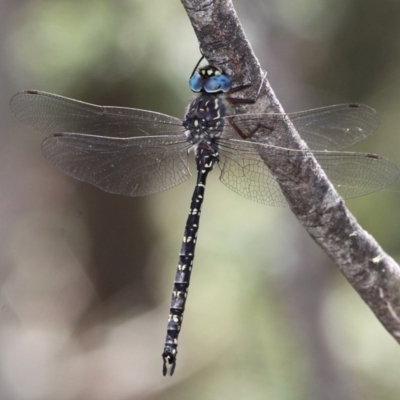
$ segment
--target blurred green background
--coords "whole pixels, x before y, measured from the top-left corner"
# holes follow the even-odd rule
[[[193,98],[187,80],[199,56],[198,44],[180,1],[153,0],[107,0],[33,1],[0,0],[0,113],[2,124],[0,148],[0,290],[0,398],[9,400],[80,399],[258,399],[295,400],[400,399],[400,348],[345,280],[302,229],[289,210],[266,207],[237,196],[218,181],[217,169],[209,178],[191,286],[180,342],[178,364],[174,377],[161,377],[161,360],[171,291],[183,229],[194,184],[193,179],[167,192],[144,198],[128,198],[109,194],[66,177],[40,157],[40,136],[14,119],[7,104],[12,95],[22,89],[38,89],[98,104],[143,108],[182,117],[187,103]],[[400,165],[400,2],[396,0],[301,0],[235,0],[234,5],[263,68],[286,111],[295,111],[343,102],[363,102],[379,110],[382,126],[373,137],[351,149],[382,154]],[[372,234],[392,257],[400,260],[400,193],[385,191],[346,202],[364,228]]]

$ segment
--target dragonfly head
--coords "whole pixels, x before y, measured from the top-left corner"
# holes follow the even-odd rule
[[[219,68],[210,65],[206,65],[208,66],[201,67],[192,75],[189,81],[190,88],[194,92],[203,92],[215,94],[222,93],[227,93],[231,88],[231,81],[225,73]]]

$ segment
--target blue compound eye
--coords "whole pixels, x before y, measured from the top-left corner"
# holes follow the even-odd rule
[[[231,82],[229,78],[224,74],[220,74],[222,75],[218,75],[210,77],[204,82],[204,90],[209,93],[216,93],[221,91],[225,93],[229,92],[229,91],[231,87]]]
[[[195,72],[193,76],[191,77],[189,81],[190,89],[194,92],[200,92],[203,90],[204,86],[205,79],[201,76],[199,72]]]
[[[197,92],[217,93],[221,92],[226,93],[231,89],[231,82],[229,78],[223,73],[221,69],[213,66],[208,66],[200,68],[197,72],[195,72],[189,80],[189,84],[192,91]]]

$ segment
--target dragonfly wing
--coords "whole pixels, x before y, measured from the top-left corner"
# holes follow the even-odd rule
[[[225,125],[230,126],[234,129],[225,134],[225,137],[251,139],[262,127],[268,131],[277,130],[283,139],[288,135],[287,128],[287,123],[290,120],[300,135],[306,142],[310,149],[315,150],[341,150],[370,136],[377,128],[379,124],[379,118],[375,110],[368,106],[357,104],[343,104],[293,113],[283,114],[244,114],[225,117]],[[258,136],[256,141],[261,141],[263,137]],[[268,137],[266,133],[265,141],[268,145]],[[282,141],[282,146],[287,147]]]
[[[160,192],[173,187],[185,181],[191,176],[188,165],[188,150],[189,146],[184,137],[170,136],[165,136],[130,138],[116,138],[96,136],[74,133],[56,133],[45,138],[42,144],[42,153],[46,159],[67,174],[77,179],[91,184],[108,192],[133,196],[142,196]]]
[[[345,199],[362,196],[386,188],[397,180],[399,173],[397,166],[386,158],[378,155],[367,153],[337,152],[313,152],[315,157],[338,192]]]
[[[270,171],[261,160],[258,161],[251,158],[239,157],[233,154],[224,153],[220,159],[221,174],[220,179],[228,188],[240,195],[250,200],[272,206],[283,207],[287,206],[287,202],[277,182]]]
[[[300,135],[306,142],[310,149],[315,150],[340,150],[348,147],[368,137],[378,128],[379,122],[379,117],[376,111],[369,106],[357,104],[341,104],[292,114],[288,114],[291,121]]]
[[[277,182],[262,159],[279,158],[289,163],[292,159],[301,155],[306,156],[314,155],[326,174],[341,196],[346,199],[360,196],[380,190],[390,185],[397,179],[399,171],[396,165],[383,157],[367,153],[311,151],[303,150],[295,150],[260,144],[247,141],[231,139],[232,140],[221,140],[221,158],[220,162],[221,172],[220,179],[224,184],[237,193],[254,201],[273,206],[283,206],[287,205],[284,197]]]
[[[219,165],[221,169],[220,181],[230,189],[242,196],[253,201],[272,206],[284,207],[288,205],[278,183],[269,169],[265,164],[257,150],[259,146],[249,141],[233,140],[226,141],[221,139],[220,146],[220,156]],[[276,148],[272,146],[261,146],[263,151],[267,152],[271,149]]]
[[[26,91],[18,93],[11,99],[10,107],[15,116],[23,122],[46,136],[52,133],[63,132],[85,133],[99,136],[126,137],[181,134],[184,130],[181,120],[164,114],[131,108],[99,106],[44,92],[36,91]]]

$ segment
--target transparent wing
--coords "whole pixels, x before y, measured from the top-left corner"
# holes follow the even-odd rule
[[[225,126],[234,125],[236,129],[242,132],[242,139],[251,137],[261,127],[265,128],[269,130],[276,129],[281,130],[282,134],[286,134],[286,123],[289,119],[293,124],[300,135],[312,150],[340,150],[360,141],[371,135],[377,128],[379,124],[379,118],[375,110],[368,106],[356,104],[343,104],[293,113],[283,114],[248,114],[229,116],[225,118]],[[232,138],[238,137],[234,131]],[[223,136],[227,137],[228,133]]]
[[[160,192],[173,187],[185,181],[191,176],[188,166],[188,150],[190,146],[183,136],[168,136],[129,138],[114,138],[71,133],[56,133],[45,138],[42,144],[42,152],[46,159],[70,176],[93,185],[108,192],[134,196],[142,196]]]
[[[391,184],[397,179],[399,172],[397,166],[385,158],[373,154],[346,152],[307,151],[286,149],[273,146],[254,143],[246,141],[232,139],[230,140],[221,140],[221,146],[220,150],[221,156],[220,163],[221,173],[220,180],[229,188],[239,194],[254,201],[273,206],[286,206],[286,201],[277,182],[270,171],[261,158],[260,153],[264,157],[282,158],[288,163],[292,157],[298,157],[301,152],[305,156],[313,154],[340,195],[344,198],[351,198],[360,196],[383,189]]]
[[[168,189],[190,178],[187,161],[187,152],[190,146],[186,139],[181,120],[160,113],[128,108],[98,106],[43,92],[28,91],[19,93],[12,98],[10,105],[13,112],[19,119],[43,134],[50,135],[43,141],[42,150],[45,157],[66,173],[78,179],[92,184],[106,191],[134,196],[147,195]],[[225,118],[225,127],[221,144],[221,180],[234,191],[252,200],[271,205],[285,205],[285,200],[277,183],[261,158],[260,153],[265,157],[281,157],[288,159],[299,155],[299,151],[274,147],[268,143],[268,135],[253,137],[260,128],[277,130],[284,136],[287,132],[287,120],[291,121],[312,149],[319,150],[342,149],[367,137],[377,128],[379,120],[374,110],[366,106],[353,104],[345,104],[289,114],[250,114],[229,116]],[[397,178],[398,171],[396,166],[384,158],[368,154],[315,151],[315,156],[341,195],[346,198],[360,196],[386,187]]]
[[[246,156],[242,154],[235,154],[232,148],[220,148],[220,160],[218,164],[221,169],[220,181],[230,189],[240,195],[253,201],[272,206],[283,207],[287,206],[287,202],[280,188],[278,183],[273,176],[271,172],[261,159],[260,157],[254,157],[250,154]]]
[[[63,132],[85,133],[99,136],[116,137],[126,137],[181,134],[184,130],[181,120],[167,115],[143,110],[128,108],[99,106],[44,92],[36,91],[25,91],[14,95],[10,102],[10,107],[15,116],[20,120],[46,136],[52,133]]]

